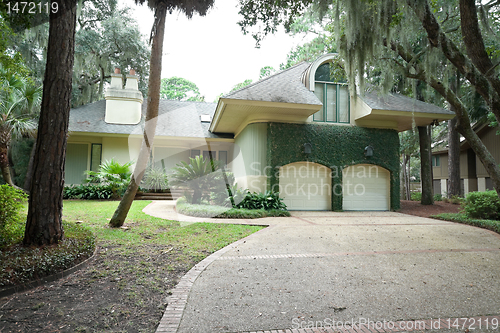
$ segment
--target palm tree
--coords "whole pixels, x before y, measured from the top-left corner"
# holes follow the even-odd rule
[[[184,13],[188,18],[192,17],[195,12],[202,16],[206,15],[207,11],[213,6],[214,0],[147,0],[148,5],[151,9],[155,11],[155,20],[152,29],[150,39],[152,42],[152,47],[150,63],[150,71],[148,87],[148,98],[143,140],[133,175],[125,193],[113,216],[110,221],[110,226],[115,227],[119,227],[123,225],[147,166],[153,143],[157,121],[160,96],[161,80],[161,67],[166,14],[178,10]],[[146,0],[135,0],[137,4],[144,4]]]
[[[3,178],[6,183],[17,188],[12,179],[8,159],[8,153],[12,139],[15,139],[23,135],[27,135],[34,136],[37,126],[37,118],[41,101],[42,88],[30,82],[26,79],[7,72],[0,68],[0,166]]]
[[[189,164],[184,161],[182,161],[173,168],[174,172],[171,177],[170,184],[175,186],[178,185],[189,187],[193,192],[191,203],[196,204],[200,203],[203,192],[210,190],[215,184],[218,174],[213,171],[219,170],[221,165],[219,161],[202,158],[204,157],[200,155],[190,159],[190,163]]]

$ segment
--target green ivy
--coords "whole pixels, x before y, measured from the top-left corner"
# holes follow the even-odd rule
[[[383,129],[374,129],[368,128],[315,123],[301,124],[269,123],[267,132],[268,138],[267,160],[270,167],[268,169],[269,189],[280,182],[277,170],[281,167],[290,163],[305,161],[314,162],[328,167],[341,169],[347,166],[358,164],[374,164],[389,170],[391,177],[390,181],[391,209],[396,210],[400,208],[399,186],[399,141],[398,134],[395,130]],[[342,210],[342,195],[332,193],[332,210]],[[337,184],[342,185],[342,172],[332,173],[332,189]],[[311,143],[313,152],[308,157],[303,151],[303,143]],[[365,146],[373,146],[374,152],[373,157],[365,157],[364,152]]]

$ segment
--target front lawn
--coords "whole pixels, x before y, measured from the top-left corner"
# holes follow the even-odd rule
[[[124,228],[116,229],[108,227],[109,220],[118,204],[118,201],[64,201],[63,219],[69,223],[80,221],[79,225],[91,231],[96,236],[97,252],[95,259],[84,269],[65,278],[36,289],[0,299],[0,307],[2,311],[0,318],[0,331],[46,332],[51,331],[92,332],[97,331],[120,332],[151,332],[155,330],[166,306],[166,296],[184,274],[194,265],[213,252],[262,228],[257,226],[197,223],[182,227],[179,222],[160,219],[146,215],[141,211],[150,201],[134,201]]]

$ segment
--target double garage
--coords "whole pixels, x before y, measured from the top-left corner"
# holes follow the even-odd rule
[[[279,171],[279,184],[280,194],[289,210],[332,210],[332,192],[336,195],[342,195],[342,210],[352,210],[385,211],[390,209],[390,172],[386,169],[379,166],[367,164],[357,164],[338,170],[329,168],[319,164],[310,162],[296,162],[281,167]],[[342,176],[342,183],[335,184],[332,188],[332,178]]]

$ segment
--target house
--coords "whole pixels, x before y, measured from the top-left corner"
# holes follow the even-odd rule
[[[462,138],[460,146],[460,161],[461,195],[465,195],[470,192],[479,191],[493,190],[493,184],[485,168],[470,146],[468,142]],[[433,190],[435,194],[439,193],[445,196],[447,192],[448,170],[448,149],[441,149],[432,152],[433,177]],[[486,147],[496,161],[500,161],[500,137],[496,133],[498,129],[483,123],[475,126],[474,130]]]
[[[352,93],[346,85],[329,81],[329,64],[336,55],[327,54],[310,63],[301,63],[220,98],[218,104],[161,100],[158,123],[152,152],[154,163],[167,171],[180,161],[199,154],[222,161],[234,175],[239,186],[253,191],[278,190],[290,210],[390,210],[399,209],[399,145],[398,132],[433,122],[450,119],[454,116],[450,111],[393,93],[383,97],[370,91],[361,96]],[[123,77],[117,73],[112,75],[111,86],[106,93],[106,100],[71,109],[66,170],[66,183],[79,183],[85,170],[97,170],[101,161],[114,158],[123,163],[136,158],[140,146],[146,106],[137,90],[137,76],[127,75],[125,88],[121,90]]]

